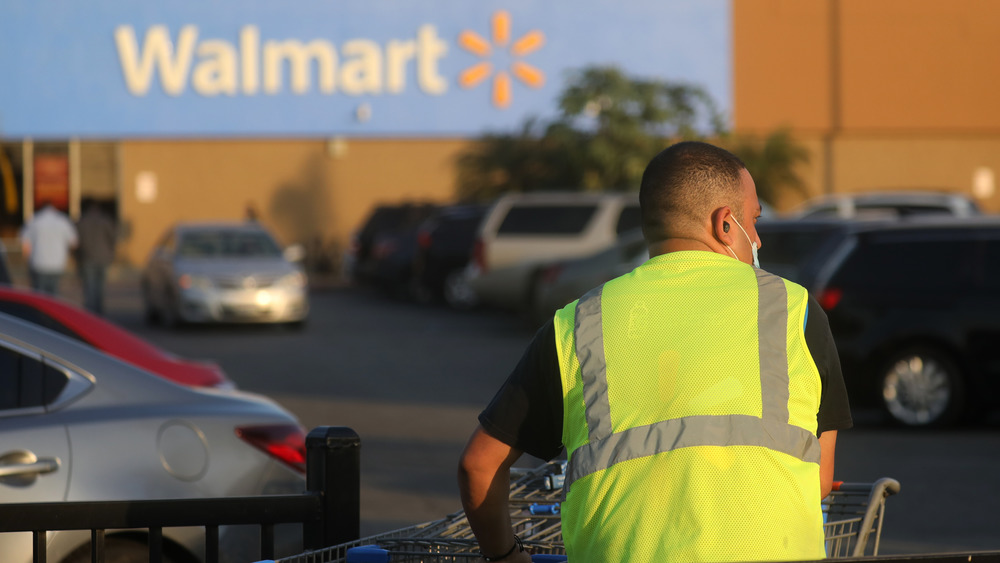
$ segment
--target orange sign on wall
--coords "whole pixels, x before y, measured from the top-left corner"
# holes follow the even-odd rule
[[[36,209],[40,209],[45,203],[50,203],[55,207],[63,211],[68,210],[69,198],[69,163],[67,155],[53,154],[40,154],[34,156],[34,204]]]

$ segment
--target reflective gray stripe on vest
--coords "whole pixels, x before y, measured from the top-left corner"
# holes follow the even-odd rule
[[[575,330],[576,352],[580,365],[589,443],[575,449],[569,460],[564,491],[577,479],[626,461],[691,446],[759,446],[787,454],[807,462],[819,463],[820,451],[818,439],[808,430],[788,423],[789,379],[787,357],[788,296],[783,279],[755,268],[758,285],[758,336],[762,397],[762,418],[747,415],[693,416],[667,420],[613,434],[611,425],[602,324],[601,301],[602,286],[589,292],[581,298],[576,307]]]
[[[575,311],[575,352],[581,367],[586,419],[590,441],[594,442],[609,437],[612,433],[610,414],[610,407],[607,391],[607,375],[603,335],[601,305],[601,297],[603,285],[591,290],[578,301]]]

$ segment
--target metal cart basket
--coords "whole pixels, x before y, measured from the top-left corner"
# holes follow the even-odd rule
[[[478,546],[464,513],[459,511],[442,519],[359,539],[355,541],[277,560],[276,563],[469,562],[478,559]],[[511,518],[515,531],[536,562],[553,561],[566,561],[562,540],[559,504],[561,499],[565,462],[551,462],[533,469],[513,469],[510,493]],[[832,558],[868,555],[877,555],[884,513],[885,498],[899,491],[899,482],[884,477],[872,484],[852,483],[835,483],[834,491],[823,502],[827,554]]]

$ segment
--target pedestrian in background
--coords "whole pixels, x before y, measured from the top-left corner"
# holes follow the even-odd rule
[[[31,286],[34,290],[53,295],[57,295],[60,281],[66,269],[70,251],[76,247],[78,242],[76,229],[68,217],[50,202],[44,202],[39,210],[23,227],[20,236],[22,251],[27,259]]]
[[[821,499],[831,491],[837,431],[853,425],[838,357],[825,313],[802,287],[758,268],[757,251],[761,244],[754,225],[762,212],[752,177],[737,156],[706,143],[686,142],[669,147],[648,163],[640,188],[641,223],[651,258],[638,268],[593,290],[561,310],[540,329],[508,379],[482,414],[459,464],[459,482],[463,505],[485,561],[531,561],[512,530],[508,504],[509,469],[523,452],[548,460],[566,450],[568,458],[560,513],[564,543],[570,561],[646,563],[817,560],[825,557]]]
[[[84,293],[84,304],[87,309],[99,315],[104,315],[104,290],[107,268],[113,263],[115,254],[116,234],[115,223],[104,211],[98,202],[90,201],[86,206],[83,214],[77,224],[79,239],[78,264]]]

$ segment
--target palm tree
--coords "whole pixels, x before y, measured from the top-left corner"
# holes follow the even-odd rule
[[[755,182],[759,199],[774,205],[782,191],[791,190],[802,196],[809,195],[805,184],[796,171],[797,166],[808,163],[810,157],[809,150],[795,142],[788,129],[780,129],[769,134],[763,140],[746,137],[733,138],[728,148],[743,161]]]

